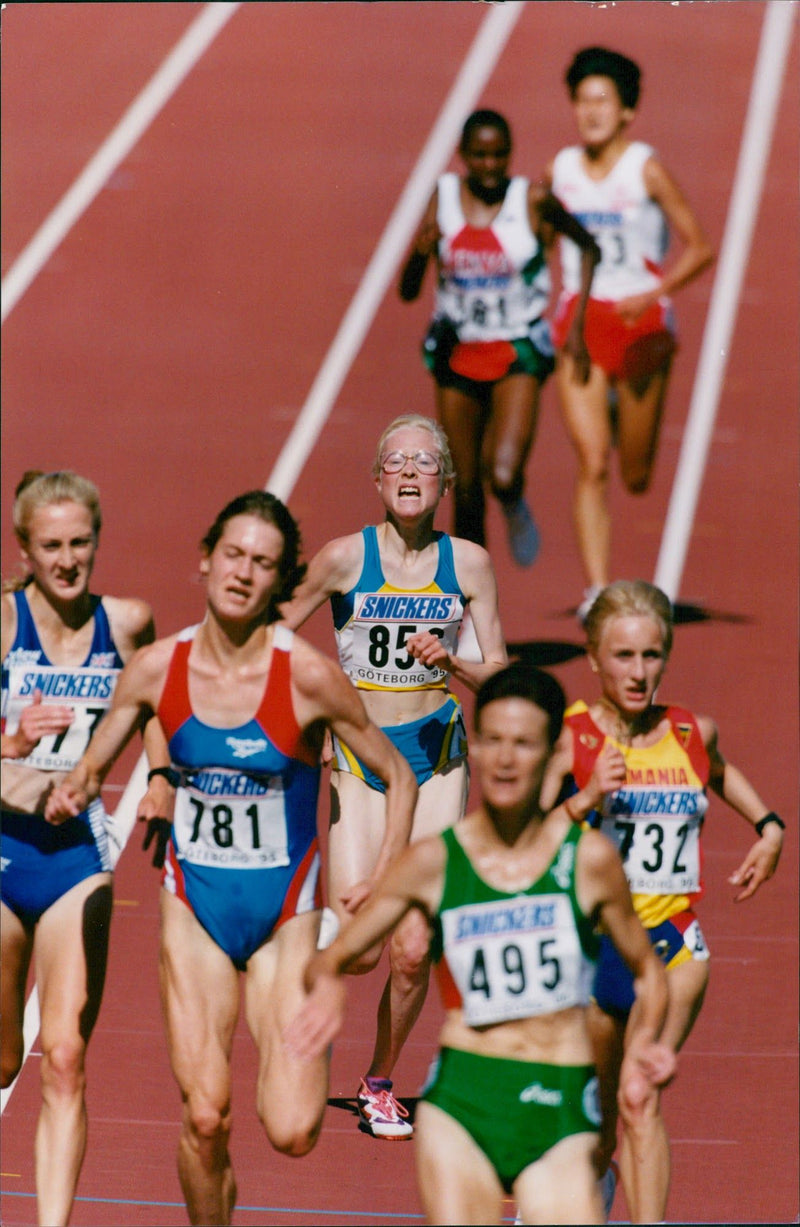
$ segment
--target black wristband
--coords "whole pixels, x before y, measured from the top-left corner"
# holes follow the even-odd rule
[[[781,830],[785,830],[785,824],[775,812],[769,812],[760,820],[754,824],[757,834],[761,837],[766,826],[771,823],[777,824]]]
[[[148,785],[155,776],[163,776],[173,788],[177,788],[180,782],[180,775],[172,767],[157,767],[152,769],[148,772],[147,779]]]

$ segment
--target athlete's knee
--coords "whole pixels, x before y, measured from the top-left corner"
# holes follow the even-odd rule
[[[659,1114],[659,1091],[643,1073],[636,1069],[621,1078],[617,1096],[617,1104],[624,1123],[629,1128],[639,1128]]]
[[[419,918],[420,923],[413,923],[416,918],[411,912],[394,933],[390,944],[389,955],[392,974],[410,980],[426,979],[429,971],[430,963],[430,935],[426,923]]]
[[[227,1146],[231,1125],[231,1117],[230,1104],[217,1101],[205,1094],[190,1094],[185,1102],[184,1117],[185,1128],[196,1147],[211,1147],[215,1149],[221,1146]]]
[[[489,464],[487,475],[493,494],[501,500],[518,497],[522,483],[521,470],[523,458],[518,448],[511,445],[501,445],[497,449]]]
[[[292,1157],[302,1157],[312,1150],[319,1136],[321,1125],[321,1114],[317,1114],[315,1119],[302,1120],[283,1117],[277,1121],[263,1113],[261,1119],[271,1145],[279,1153]]]
[[[85,1084],[85,1045],[79,1040],[63,1039],[42,1048],[41,1076],[44,1093],[61,1096],[72,1096],[82,1094]]]

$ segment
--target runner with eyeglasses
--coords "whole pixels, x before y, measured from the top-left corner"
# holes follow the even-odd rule
[[[295,629],[328,600],[331,604],[340,662],[364,701],[368,714],[412,764],[419,788],[411,841],[438,833],[464,816],[468,791],[467,742],[461,704],[447,689],[450,676],[473,690],[507,661],[498,610],[496,581],[489,553],[476,543],[434,530],[433,521],[442,497],[451,489],[454,473],[447,437],[437,421],[417,414],[397,417],[380,436],[372,472],[386,514],[383,523],[326,543],[309,565],[307,576],[283,611],[287,623]],[[424,1002],[429,973],[427,924],[412,910],[396,928],[389,944],[390,974],[379,1005],[374,1055],[357,1094],[362,1126],[375,1137],[400,1140],[413,1134],[405,1109],[392,1094],[391,1073]],[[328,867],[328,901],[342,923],[365,902],[392,858],[386,841],[385,796],[381,783],[344,744],[334,739]],[[457,655],[458,636],[465,609],[469,608],[483,662],[466,661]],[[375,968],[383,948],[378,945],[347,970],[361,974]]]

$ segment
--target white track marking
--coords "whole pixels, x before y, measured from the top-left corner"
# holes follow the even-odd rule
[[[390,281],[422,215],[439,173],[446,165],[459,138],[465,115],[470,112],[489,78],[524,7],[522,0],[511,0],[501,5],[492,5],[479,30],[403,192],[394,209],[356,293],[351,302],[288,439],[267,482],[266,489],[287,501],[330,413],[333,404],[380,305]]]
[[[4,321],[54,252],[189,73],[223,27],[239,7],[241,3],[209,3],[192,23],[142,91],[10,268],[2,282],[2,305],[0,320]]]
[[[708,454],[760,198],[786,66],[797,5],[793,0],[768,0],[729,209],[692,396],[658,558],[654,581],[673,601],[678,594]]]

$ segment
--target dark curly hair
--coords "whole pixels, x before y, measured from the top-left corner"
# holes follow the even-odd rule
[[[576,54],[565,75],[565,81],[573,99],[580,81],[589,76],[602,76],[610,78],[615,84],[621,101],[624,107],[634,109],[639,101],[641,74],[639,66],[633,61],[620,53],[601,47],[589,47],[583,49]]]

